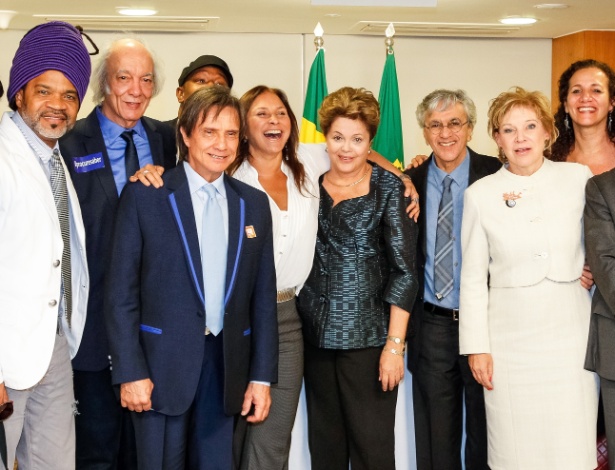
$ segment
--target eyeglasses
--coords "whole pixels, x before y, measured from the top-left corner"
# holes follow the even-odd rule
[[[7,419],[12,415],[13,411],[13,404],[12,400],[2,404],[0,404],[0,421],[3,421]]]
[[[433,135],[437,135],[441,133],[444,128],[448,128],[451,132],[456,133],[460,132],[464,125],[468,124],[469,120],[462,123],[458,121],[454,120],[446,125],[440,122],[436,121],[431,123],[424,126],[424,128],[429,130]]]

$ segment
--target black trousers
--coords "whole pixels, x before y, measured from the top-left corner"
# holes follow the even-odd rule
[[[6,469],[7,467],[7,450],[5,434],[4,427],[3,423],[0,420],[0,462],[2,465],[2,469]]]
[[[602,401],[604,413],[604,417],[607,441],[609,464],[609,470],[615,470],[615,381],[613,381],[600,377],[600,384],[602,397]]]
[[[484,470],[489,468],[487,464],[487,442],[486,419],[483,389],[474,379],[468,365],[467,357],[459,355],[459,323],[451,319],[424,312],[421,325],[420,352],[413,376],[413,397],[417,466],[417,470],[462,470],[461,449],[463,429],[463,407],[465,401],[466,417],[466,435],[465,458],[466,470]]]
[[[352,350],[323,349],[312,346],[305,342],[305,364],[304,373],[308,418],[308,436],[312,470],[348,470],[349,461],[353,470],[395,470],[395,438],[394,434],[395,416],[398,388],[391,392],[383,392],[378,378],[381,347]]]
[[[78,413],[75,417],[76,439],[76,470],[133,470],[137,468],[134,432],[128,411],[122,408],[112,382],[110,368],[99,371],[73,371],[74,390]]]

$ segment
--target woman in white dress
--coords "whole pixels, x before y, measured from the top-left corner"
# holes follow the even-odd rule
[[[580,282],[584,259],[582,234],[585,183],[592,174],[586,166],[570,163],[556,163],[544,158],[557,135],[548,100],[543,94],[515,88],[492,101],[489,111],[489,132],[498,144],[504,165],[500,171],[477,182],[466,190],[462,228],[462,264],[460,310],[460,353],[469,355],[469,363],[475,378],[484,387],[487,414],[489,466],[493,470],[534,469],[587,470],[596,468],[596,423],[598,391],[595,375],[583,369],[590,314],[590,295]]]

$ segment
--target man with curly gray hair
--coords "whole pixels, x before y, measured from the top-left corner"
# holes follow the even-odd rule
[[[107,274],[106,266],[111,250],[113,225],[119,197],[130,176],[147,163],[170,168],[175,167],[175,139],[173,131],[160,122],[144,116],[150,101],[162,87],[162,75],[153,54],[140,40],[124,37],[115,41],[105,50],[93,73],[92,86],[95,102],[99,104],[87,117],[77,122],[73,131],[63,138],[60,143],[62,154],[73,179],[82,209],[86,231],[86,245],[91,283],[87,322],[81,347],[73,362],[75,395],[78,402],[78,413],[76,417],[77,469],[95,469],[137,468],[130,451],[119,451],[127,433],[120,430],[130,428],[130,420],[124,414],[112,388],[107,334],[103,321],[103,291]]]
[[[502,166],[496,158],[478,154],[468,147],[476,121],[476,107],[465,91],[438,89],[427,95],[417,107],[416,117],[426,142],[432,150],[431,157],[418,167],[407,171],[416,186],[422,205],[419,223],[417,262],[419,269],[419,294],[412,310],[408,338],[408,367],[412,374],[417,470],[462,470],[462,441],[465,404],[465,469],[470,470],[487,470],[487,442],[485,410],[482,388],[474,379],[468,365],[467,357],[459,355],[459,305],[461,258],[460,234],[464,191],[475,181],[498,170]]]

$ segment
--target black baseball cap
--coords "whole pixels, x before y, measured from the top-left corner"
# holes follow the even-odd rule
[[[186,67],[183,70],[178,80],[179,86],[183,86],[186,80],[192,73],[201,68],[207,66],[212,66],[218,68],[224,75],[230,88],[232,88],[233,82],[233,77],[226,62],[218,57],[213,55],[204,55],[197,58]]]

